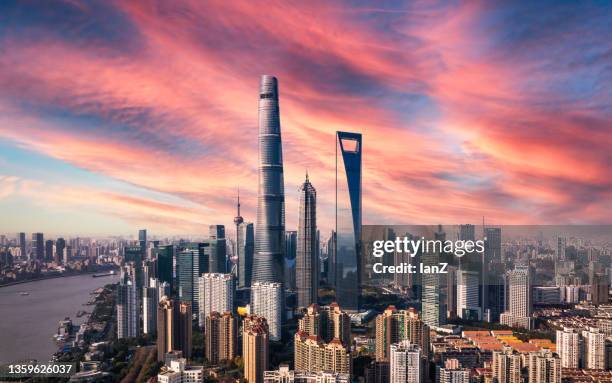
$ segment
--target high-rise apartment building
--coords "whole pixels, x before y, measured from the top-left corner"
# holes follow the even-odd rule
[[[392,344],[390,348],[389,360],[390,364],[390,383],[419,383],[423,382],[424,365],[423,364],[421,349],[416,345],[407,340],[405,340],[400,342]]]
[[[157,311],[157,351],[158,361],[163,361],[166,353],[176,351],[180,351],[185,358],[191,358],[192,348],[192,316],[191,305],[187,302],[182,302],[173,300],[163,296],[159,303]]]
[[[176,315],[175,310],[175,301],[165,296],[161,298],[157,308],[157,361],[164,361],[165,357],[165,354],[171,352],[176,349],[177,343],[175,329],[176,325],[175,320]]]
[[[424,323],[415,309],[411,308],[407,310],[398,310],[393,306],[389,306],[384,312],[376,317],[376,361],[389,361],[390,351],[391,345],[406,340],[420,347],[421,354],[426,358],[429,354],[429,334],[430,330],[429,326]]]
[[[142,296],[142,307],[143,329],[144,334],[152,335],[156,335],[157,325],[157,309],[159,302],[159,295],[157,287],[143,287]]]
[[[223,313],[228,312],[233,312],[234,304],[234,277],[232,274],[210,273],[204,273],[199,279],[199,308],[198,316],[200,327],[204,327],[206,317],[213,312]]]
[[[532,307],[532,276],[530,266],[516,266],[513,270],[508,273],[509,294],[508,295],[509,302],[508,307],[508,311],[503,313],[500,318],[500,323],[513,327],[520,327],[528,329],[533,329]]]
[[[281,341],[282,314],[283,306],[283,293],[281,283],[253,282],[251,289],[251,312],[256,315],[265,318],[267,322],[270,340],[275,341]]]
[[[281,135],[278,88],[278,82],[276,78],[265,74],[261,79],[259,94],[259,182],[255,247],[255,256],[253,268],[253,281],[283,283],[283,263],[285,220],[283,165]]]
[[[528,369],[528,376],[529,378],[528,383],[561,383],[561,359],[551,351],[547,349],[543,349],[539,351],[530,353],[528,357],[528,361],[527,365]]]
[[[117,335],[118,339],[132,337],[136,337],[140,335],[140,315],[139,317],[140,308],[137,290],[134,280],[133,275],[123,274],[121,283],[117,287]]]
[[[347,313],[341,310],[337,303],[333,303],[328,306],[320,307],[315,304],[310,305],[303,316],[298,323],[299,330],[309,336],[319,336],[324,342],[329,342],[335,338],[340,340],[342,344],[349,348],[350,344],[350,319]]]
[[[322,371],[326,371],[338,373],[351,374],[352,368],[352,360],[350,350],[343,346],[339,339],[335,338],[327,344],[317,335],[310,336],[299,330],[294,337],[294,365],[296,371],[317,372]]]
[[[446,308],[441,302],[441,287],[440,274],[436,273],[424,273],[421,275],[422,287],[422,320],[428,325],[432,327],[437,327],[446,324]],[[435,250],[422,255],[422,264],[426,267],[438,267],[440,262],[441,250]],[[438,229],[434,234],[436,240],[444,243],[446,236],[440,225]]]
[[[314,303],[317,303],[318,296],[319,274],[319,264],[317,242],[316,209],[316,191],[306,175],[306,179],[299,189],[300,197],[298,221],[296,263],[296,275],[297,303],[298,307],[307,307]]]
[[[561,360],[561,368],[569,368],[576,369],[580,367],[581,353],[581,341],[580,334],[574,329],[565,327],[563,331],[557,329],[556,336],[556,350]]]
[[[457,359],[449,359],[445,361],[443,368],[439,368],[438,375],[438,383],[470,383],[470,369],[466,368],[461,368],[460,363]]]
[[[495,351],[493,353],[492,366],[493,374],[493,378],[497,380],[498,383],[522,383],[521,376],[521,356],[513,352],[512,348],[505,346],[503,350]]]
[[[592,327],[582,332],[584,351],[583,361],[584,368],[598,370],[602,370],[606,368],[606,356],[605,352],[606,346],[606,336],[600,329]]]
[[[341,307],[350,310],[359,310],[359,304],[361,272],[360,251],[360,243],[362,223],[362,138],[362,134],[338,131],[336,135],[336,231],[335,243],[336,247],[335,278],[336,300]]]
[[[244,362],[244,376],[248,383],[263,383],[264,371],[268,370],[269,362],[269,338],[268,327],[266,319],[252,315],[245,318],[243,322],[242,341],[243,341],[242,350],[242,354]]]
[[[231,312],[220,313],[213,311],[205,317],[205,356],[208,361],[213,364],[217,364],[223,361],[231,361],[235,357],[237,350],[237,323],[236,319]]]

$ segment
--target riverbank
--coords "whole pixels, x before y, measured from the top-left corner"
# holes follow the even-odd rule
[[[76,314],[82,310],[92,311],[93,306],[85,307],[88,301],[92,300],[92,291],[110,284],[116,284],[119,280],[119,276],[99,278],[94,278],[89,274],[80,274],[62,278],[51,278],[0,288],[0,310],[3,314],[3,319],[0,323],[0,363],[8,363],[13,361],[35,359],[41,361],[48,361],[50,356],[57,351],[57,346],[51,336],[57,332],[58,323],[68,316],[72,318],[75,327],[87,322],[91,315],[85,315],[79,318]],[[21,295],[25,291],[28,295]]]
[[[66,278],[79,276],[90,275],[113,270],[118,270],[118,268],[105,268],[101,270],[90,271],[75,273],[70,273],[68,274],[64,273],[54,274],[36,278],[17,281],[4,284],[0,284],[0,288],[18,285],[32,282],[41,281],[52,279],[62,278]],[[105,278],[106,277],[100,277]]]

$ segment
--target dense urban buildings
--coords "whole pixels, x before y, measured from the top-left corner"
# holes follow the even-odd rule
[[[255,254],[252,281],[283,283],[283,263],[285,215],[283,164],[278,89],[278,81],[274,76],[264,75],[261,79],[259,97],[259,185],[255,234]]]
[[[314,303],[317,303],[318,296],[319,276],[320,272],[317,242],[316,209],[316,191],[306,175],[306,179],[299,189],[300,197],[297,238],[296,265],[296,273],[297,303],[298,307],[307,307]]]
[[[336,293],[336,300],[341,307],[348,310],[359,310],[359,304],[361,271],[360,267],[360,244],[362,221],[362,134],[338,131],[336,135],[336,186],[335,255],[335,264],[334,277]]]

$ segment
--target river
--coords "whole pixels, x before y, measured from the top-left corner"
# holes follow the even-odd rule
[[[26,359],[36,359],[40,361],[48,361],[57,348],[51,336],[57,331],[58,322],[66,317],[70,317],[75,325],[86,321],[87,315],[77,319],[76,314],[79,310],[92,311],[94,306],[83,306],[90,300],[92,291],[107,284],[118,282],[119,275],[95,278],[90,274],[29,282],[0,288],[0,364]],[[29,292],[27,296],[20,295],[21,292]]]

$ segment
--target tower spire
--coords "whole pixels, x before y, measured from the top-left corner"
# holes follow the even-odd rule
[[[240,190],[238,186],[237,197],[237,214],[235,218],[234,217],[234,222],[237,226],[241,224],[244,220],[240,212]]]

